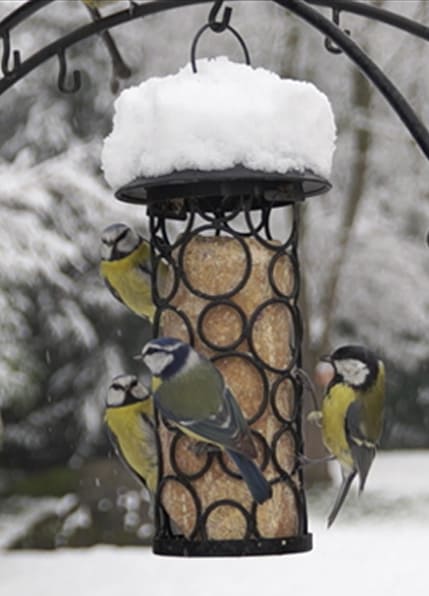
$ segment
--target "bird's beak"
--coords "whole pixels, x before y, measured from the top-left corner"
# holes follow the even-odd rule
[[[315,369],[314,374],[315,383],[321,387],[326,387],[331,381],[335,374],[335,366],[332,359],[329,355],[319,357],[319,361]]]
[[[140,354],[136,354],[138,355],[133,356],[133,359],[137,361],[141,361],[143,360],[143,356]]]

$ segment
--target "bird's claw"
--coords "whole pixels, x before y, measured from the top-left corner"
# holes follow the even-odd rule
[[[310,422],[314,424],[320,428],[322,424],[323,415],[321,411],[319,410],[313,410],[308,413],[308,414],[306,418],[308,422]]]

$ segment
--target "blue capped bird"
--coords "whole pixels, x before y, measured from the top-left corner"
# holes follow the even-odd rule
[[[149,341],[142,349],[141,359],[160,382],[153,396],[156,407],[165,418],[176,425],[182,432],[199,441],[215,445],[226,452],[237,466],[256,503],[262,503],[272,496],[272,488],[254,461],[257,454],[248,425],[234,396],[225,384],[222,376],[213,364],[189,345],[177,339],[164,337]]]

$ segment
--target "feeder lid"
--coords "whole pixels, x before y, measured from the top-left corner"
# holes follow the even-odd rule
[[[308,197],[324,193],[330,190],[331,186],[329,181],[309,170],[280,173],[274,173],[249,169],[243,166],[237,166],[224,170],[206,171],[186,170],[156,177],[139,177],[118,189],[114,195],[121,201],[132,203],[152,204],[167,201],[194,198],[198,200],[205,211],[216,211],[220,208],[225,211],[235,209],[241,197],[252,198],[251,209],[260,208],[265,202],[273,206],[279,206],[303,200]]]
[[[197,60],[197,74],[188,65],[172,76],[150,78],[138,86],[125,89],[115,103],[113,129],[104,142],[102,153],[102,165],[107,182],[121,197],[131,181],[144,180],[143,187],[147,193],[153,179],[156,187],[162,181],[185,179],[179,184],[188,184],[187,176],[181,172],[190,173],[192,183],[221,180],[252,180],[256,177],[268,181],[290,182],[290,175],[305,178],[307,171],[322,177],[329,177],[335,145],[336,130],[332,109],[328,98],[311,83],[280,78],[277,74],[264,69],[231,62],[222,56],[212,60]],[[312,190],[305,195],[314,194]]]

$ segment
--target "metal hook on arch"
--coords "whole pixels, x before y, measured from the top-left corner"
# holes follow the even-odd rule
[[[70,94],[76,92],[80,89],[81,85],[81,74],[79,70],[74,70],[72,74],[73,79],[71,85],[69,86],[66,85],[67,71],[67,67],[65,53],[64,49],[60,49],[58,52],[59,66],[58,83],[58,87],[61,92]]]
[[[216,19],[223,3],[223,0],[216,0],[213,6],[210,11],[208,19],[208,23],[211,29],[215,32],[222,32],[229,27],[232,12],[232,8],[228,7],[225,7],[221,21],[216,21]]]
[[[20,54],[18,50],[13,50],[13,64],[11,68],[9,67],[9,63],[11,51],[10,42],[10,34],[8,30],[6,30],[1,34],[3,41],[3,53],[2,57],[1,64],[2,71],[5,77],[9,77],[13,75],[20,67],[21,63]]]
[[[332,41],[329,37],[325,37],[325,40],[324,44],[326,49],[330,52],[334,54],[341,54],[342,50],[332,42]],[[340,9],[336,8],[332,8],[332,20],[335,25],[340,26]],[[351,31],[347,29],[343,30],[347,35],[351,35]]]

